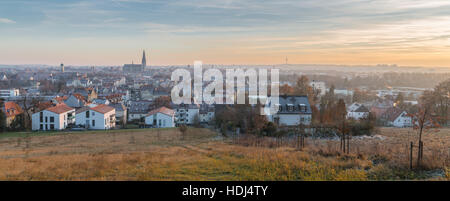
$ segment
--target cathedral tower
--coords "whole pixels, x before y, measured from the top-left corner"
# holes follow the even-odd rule
[[[145,49],[143,52],[142,63],[142,65],[145,69],[146,65],[146,62]]]

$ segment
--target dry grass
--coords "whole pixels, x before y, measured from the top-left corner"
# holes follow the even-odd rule
[[[352,139],[351,155],[343,155],[337,150],[339,142],[320,140],[314,142],[308,138],[307,148],[300,151],[286,143],[277,149],[269,140],[265,140],[266,146],[251,146],[250,139],[241,139],[238,145],[229,140],[222,141],[216,138],[217,134],[205,129],[197,129],[189,128],[184,139],[177,129],[160,130],[148,129],[133,132],[117,131],[102,132],[90,134],[70,134],[51,136],[4,138],[0,140],[0,180],[381,180],[414,179],[432,179],[420,172],[406,170],[403,163],[398,165],[396,161],[402,161],[403,152],[401,146],[388,146],[383,144],[405,143],[403,135],[407,135],[407,131],[402,129],[381,129],[381,134],[388,137],[385,143],[374,139],[357,141]],[[442,139],[425,137],[425,146],[433,144],[449,148],[449,134],[447,130],[441,133]],[[448,158],[444,161],[435,161],[432,166],[448,167]],[[444,169],[445,179],[450,179],[450,169]],[[426,150],[425,159],[434,155]],[[438,154],[434,157],[442,157]]]

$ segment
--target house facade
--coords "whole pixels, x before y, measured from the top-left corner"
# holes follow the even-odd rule
[[[402,111],[402,113],[396,117],[393,121],[389,121],[388,124],[395,127],[411,127],[412,125],[412,117],[408,116],[407,112],[406,111]]]
[[[121,103],[113,103],[108,106],[114,107],[116,111],[116,125],[120,124],[125,125],[127,122],[127,108]]]
[[[36,131],[38,130],[42,131],[57,130],[61,130],[66,129],[68,125],[75,123],[75,109],[70,107],[63,103],[61,103],[38,112],[32,114],[32,130]]]
[[[214,106],[209,105],[205,104],[201,106],[199,112],[200,123],[208,123],[212,121],[214,119],[215,115],[215,110]]]
[[[76,125],[84,126],[85,128],[89,129],[98,130],[102,130],[115,128],[116,122],[115,112],[115,108],[111,107],[107,105],[102,104],[91,108],[89,107],[85,107],[78,110],[76,114]]]
[[[304,125],[310,125],[312,120],[312,113],[310,104],[307,96],[279,96],[279,104],[272,105],[272,101],[268,107],[275,107],[279,110],[275,114],[267,115],[268,120],[275,123],[280,126],[296,126],[301,124]]]
[[[183,124],[187,125],[191,125],[195,123],[195,121],[196,115],[199,119],[200,122],[200,113],[199,115],[200,110],[199,106],[195,104],[191,104],[187,105],[179,104],[175,110],[175,120],[177,125]]]
[[[22,109],[17,103],[10,101],[6,102],[4,102],[4,104],[1,109],[4,114],[5,114],[6,118],[6,127],[10,127],[12,122],[15,120],[18,115],[23,114],[23,110]]]
[[[175,127],[175,111],[171,109],[165,107],[161,107],[153,110],[148,113],[148,114],[145,118],[145,124],[153,127],[160,128],[166,128]]]
[[[363,105],[359,103],[354,103],[348,107],[347,110],[347,118],[349,119],[353,119],[357,120],[364,119],[369,117],[369,109]]]
[[[143,117],[144,117],[148,114],[150,106],[153,102],[151,101],[129,101],[127,109],[128,109],[127,114],[128,112],[128,121],[139,120]]]
[[[386,126],[401,127],[411,127],[412,125],[412,117],[407,114],[407,112],[396,107],[391,107],[393,108],[389,108],[381,117],[383,121],[384,121]]]

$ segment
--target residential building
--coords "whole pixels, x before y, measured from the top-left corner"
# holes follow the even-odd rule
[[[358,120],[366,118],[370,117],[369,116],[369,110],[363,105],[359,103],[354,103],[348,107],[347,110],[347,118],[352,119]]]
[[[63,102],[66,104],[70,107],[76,108],[80,108],[86,105],[87,103],[87,102],[86,98],[82,95],[78,93],[75,93],[71,95]]]
[[[214,119],[215,115],[215,107],[212,105],[205,104],[201,105],[199,112],[200,123],[208,123],[212,121]]]
[[[127,123],[127,108],[123,105],[125,104],[119,103],[111,103],[113,104],[109,104],[109,106],[114,107],[116,111],[116,125],[123,125]]]
[[[175,111],[166,107],[160,107],[149,112],[145,118],[145,124],[154,127],[160,128],[164,128],[175,127]]]
[[[20,89],[4,89],[0,90],[0,98],[3,98],[16,97],[20,95],[19,90]]]
[[[109,105],[110,104],[109,100],[105,99],[95,99],[91,102],[95,104],[96,104],[100,105],[98,104],[102,104]]]
[[[310,125],[312,118],[312,113],[310,104],[307,96],[279,96],[279,103],[275,105],[271,105],[273,101],[270,102],[269,107],[274,107],[278,108],[277,113],[273,114],[268,113],[267,117],[269,121],[273,122],[281,126],[296,126],[301,124],[304,125]]]
[[[102,130],[115,128],[116,123],[115,112],[115,108],[107,105],[102,104],[91,108],[89,107],[84,107],[79,109],[76,113],[76,125],[84,126],[85,128],[97,130]]]
[[[183,124],[190,125],[191,125],[197,122],[195,122],[196,116],[200,122],[200,117],[199,113],[200,109],[198,105],[194,104],[184,105],[186,104],[179,104],[181,105],[177,105],[175,111],[175,120],[177,125]]]
[[[21,107],[16,103],[11,101],[7,101],[9,102],[4,102],[4,104],[1,108],[2,112],[5,114],[6,118],[6,127],[10,127],[11,124],[17,116],[23,113],[23,111]]]
[[[66,129],[68,125],[75,123],[75,109],[70,107],[63,103],[61,103],[32,114],[32,130],[39,130],[43,131],[54,130],[61,130]]]
[[[378,100],[371,106],[370,111],[370,112],[374,114],[376,118],[381,118],[381,117],[387,110],[393,106],[393,101],[387,100]]]
[[[143,117],[144,117],[148,114],[149,110],[150,107],[153,102],[151,101],[130,101],[127,108],[128,108],[128,112],[127,110],[128,116],[128,121],[139,120]]]
[[[412,125],[412,117],[408,115],[406,111],[403,110],[396,107],[390,107],[381,117],[382,121],[384,121],[386,126],[401,127],[411,127]]]

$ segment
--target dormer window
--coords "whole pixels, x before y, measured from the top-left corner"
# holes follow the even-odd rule
[[[288,111],[293,111],[294,110],[294,106],[292,104],[288,104],[287,107],[288,107]]]
[[[299,104],[299,111],[302,112],[306,112],[307,110],[307,108],[305,104]]]

